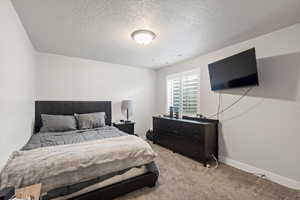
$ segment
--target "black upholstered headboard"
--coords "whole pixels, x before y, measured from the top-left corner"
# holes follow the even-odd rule
[[[107,125],[111,125],[112,117],[111,105],[111,101],[36,101],[35,104],[35,133],[39,131],[42,125],[41,114],[65,115],[72,115],[75,113],[81,114],[83,113],[104,112],[106,113],[106,123]]]

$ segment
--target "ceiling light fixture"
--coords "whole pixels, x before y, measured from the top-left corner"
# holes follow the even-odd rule
[[[134,31],[131,35],[132,39],[134,39],[138,44],[143,45],[147,45],[151,43],[155,38],[156,36],[154,32],[147,30],[138,30]]]

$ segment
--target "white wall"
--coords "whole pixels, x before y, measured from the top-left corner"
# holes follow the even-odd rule
[[[167,68],[163,68],[157,71],[157,102],[156,113],[163,113],[165,112],[166,92],[165,79],[167,75],[195,68],[201,68],[200,105],[200,112],[208,116],[217,112],[218,94],[210,90],[210,83],[208,73],[208,64],[214,61],[221,59],[250,48],[255,47],[257,52],[260,86],[255,88],[240,102],[231,109],[221,115],[221,129],[219,137],[220,155],[224,157],[250,165],[300,182],[300,125],[299,121],[300,117],[300,52],[300,23],[293,26],[247,41],[183,62]],[[242,89],[226,90],[222,91],[223,106],[224,108],[229,105],[243,94],[246,89]]]
[[[31,135],[33,115],[34,109],[33,105],[34,97],[35,57],[35,53],[30,41],[12,5],[10,0],[1,0],[0,3],[0,82],[0,113],[1,111],[0,120],[1,129],[0,134],[0,168],[3,166],[11,152],[22,147]]]
[[[136,133],[143,136],[150,127],[155,108],[155,71],[151,70],[132,67],[108,63],[50,54],[38,53],[37,56],[37,99],[42,100],[111,100],[113,105],[113,121],[124,119],[121,113],[121,101],[125,99],[132,99],[135,103],[135,110],[133,118],[136,122]]]

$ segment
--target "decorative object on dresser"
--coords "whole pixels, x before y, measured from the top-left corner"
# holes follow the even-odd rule
[[[122,121],[113,123],[113,126],[126,133],[133,135],[135,135],[134,130],[134,128],[135,122],[120,122]]]
[[[15,193],[16,198],[21,199],[25,199],[30,198],[32,200],[39,200],[40,198],[42,184],[36,184],[34,185],[33,185],[22,188],[16,190]]]
[[[122,114],[126,115],[126,122],[130,122],[129,118],[132,116],[133,112],[133,101],[131,100],[123,100],[121,106],[121,110]]]
[[[183,117],[183,119],[178,119],[166,117],[153,117],[153,131],[154,135],[153,139],[153,143],[158,144],[171,150],[174,152],[179,153],[200,162],[205,166],[211,161],[215,158],[218,159],[218,120],[204,119],[195,118]]]

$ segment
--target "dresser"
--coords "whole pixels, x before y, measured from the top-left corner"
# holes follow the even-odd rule
[[[153,117],[153,143],[154,143],[169,149],[175,152],[191,158],[202,163],[205,166],[212,160],[214,155],[218,159],[218,120],[190,120],[193,118],[187,119],[179,119],[164,117]]]

